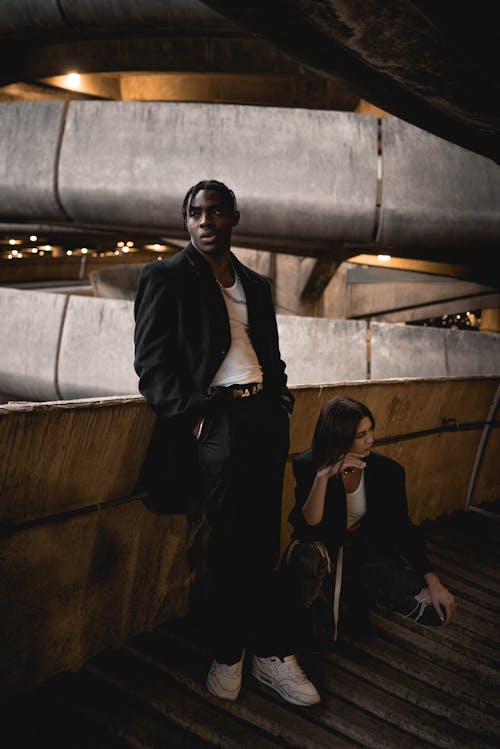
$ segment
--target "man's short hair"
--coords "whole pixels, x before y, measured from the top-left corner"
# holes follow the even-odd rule
[[[236,198],[234,192],[223,183],[216,180],[202,180],[191,187],[185,195],[182,207],[182,216],[186,224],[189,207],[191,202],[198,192],[202,190],[213,190],[221,193],[223,202],[234,214],[237,210]]]

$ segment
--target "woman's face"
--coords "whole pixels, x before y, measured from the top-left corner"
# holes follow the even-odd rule
[[[372,425],[370,420],[368,417],[364,417],[360,422],[358,428],[355,438],[350,448],[350,452],[353,452],[362,457],[366,457],[371,452],[374,441],[374,435]]]

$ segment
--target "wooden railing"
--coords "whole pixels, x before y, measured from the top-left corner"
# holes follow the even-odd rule
[[[141,396],[38,403],[15,403],[0,407],[0,543],[2,566],[0,597],[2,603],[0,659],[1,688],[15,690],[34,685],[60,671],[79,668],[88,657],[108,647],[116,647],[138,632],[148,631],[167,619],[187,612],[190,577],[186,557],[187,524],[184,516],[158,516],[149,511],[134,490],[154,423],[154,414]],[[489,502],[500,497],[498,416],[491,408],[500,383],[500,377],[475,377],[445,379],[373,381],[293,388],[297,401],[291,421],[291,455],[309,446],[319,409],[326,400],[341,392],[366,402],[376,417],[378,449],[404,463],[407,471],[410,512],[416,523],[464,508],[468,496],[472,506]],[[286,543],[290,530],[286,520],[293,498],[293,481],[290,464],[286,469],[283,499],[282,543]]]

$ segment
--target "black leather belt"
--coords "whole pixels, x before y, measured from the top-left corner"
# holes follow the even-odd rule
[[[263,390],[263,383],[250,383],[246,384],[242,384],[227,386],[216,386],[208,388],[208,395],[210,396],[216,393],[223,393],[232,398],[241,398],[254,396]]]

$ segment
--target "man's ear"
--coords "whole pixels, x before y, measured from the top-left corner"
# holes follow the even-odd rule
[[[233,226],[236,226],[239,222],[240,218],[240,214],[239,211],[236,210],[234,213],[233,218]]]

